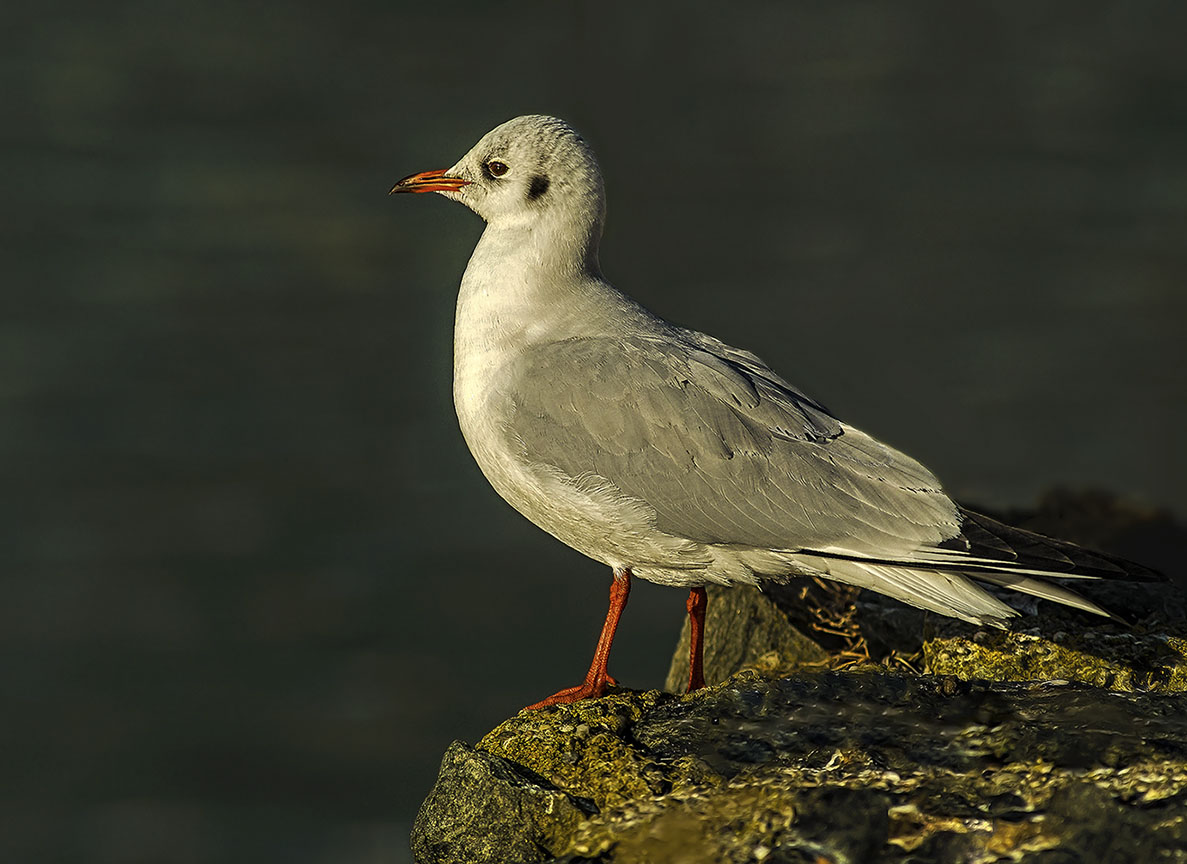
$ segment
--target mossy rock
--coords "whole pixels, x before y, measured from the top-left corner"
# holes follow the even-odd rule
[[[923,644],[924,669],[934,674],[953,675],[966,680],[1023,681],[1066,680],[1118,691],[1178,692],[1187,689],[1187,639],[1163,633],[1142,633],[1119,628],[1072,631],[1059,629],[1044,636],[1034,632],[1013,632],[990,629],[973,630],[959,623],[935,622],[933,634]]]
[[[583,808],[582,802],[511,762],[493,756],[457,740],[451,744],[442,761],[438,782],[421,806],[412,835],[412,849],[419,864],[441,864],[458,861],[489,862],[547,862],[568,843],[568,837],[594,808]],[[557,838],[551,847],[548,838]]]
[[[490,733],[476,749],[453,748],[414,830],[414,849],[421,864],[467,861],[731,862],[812,860],[882,862],[932,861],[1187,860],[1187,694],[1123,693],[1080,685],[985,682],[869,671],[861,673],[814,672],[769,679],[750,672],[683,698],[657,693],[629,694],[517,715]],[[507,825],[520,823],[522,835],[508,841]]]
[[[550,710],[523,711],[496,727],[479,742],[478,748],[528,769],[560,788],[571,790],[580,789],[592,805],[600,809],[664,792],[669,788],[664,773],[645,753],[630,745],[626,731],[649,709],[662,699],[662,694],[653,691],[644,694],[615,695],[558,706]]]

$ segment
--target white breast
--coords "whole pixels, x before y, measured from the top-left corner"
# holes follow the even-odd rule
[[[505,394],[514,392],[515,382],[509,379],[512,361],[533,344],[580,335],[592,315],[572,302],[541,303],[541,290],[524,277],[530,270],[487,266],[481,241],[468,267],[459,292],[454,337],[454,400],[461,430],[471,452],[488,481],[505,500],[536,525],[586,555],[613,567],[633,567],[648,579],[671,565],[680,568],[662,581],[683,582],[682,571],[704,565],[706,557],[702,546],[657,532],[654,511],[642,501],[629,498],[603,478],[592,474],[572,478],[553,467],[533,460],[514,431],[514,423],[525,421],[510,414]]]

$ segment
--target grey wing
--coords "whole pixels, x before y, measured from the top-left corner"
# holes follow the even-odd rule
[[[698,542],[778,550],[813,550],[856,555],[899,555],[959,534],[959,513],[933,476],[918,463],[833,418],[822,406],[787,385],[755,357],[705,337],[697,344],[676,330],[677,340],[640,337],[629,339],[583,338],[544,345],[526,351],[509,372],[506,397],[513,403],[510,424],[531,460],[550,464],[571,477],[599,476],[654,510],[659,531]]]

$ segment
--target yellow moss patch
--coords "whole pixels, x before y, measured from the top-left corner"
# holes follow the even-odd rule
[[[479,742],[478,748],[518,764],[541,776],[560,789],[591,799],[599,809],[616,806],[627,801],[663,793],[670,785],[663,768],[627,744],[623,734],[643,713],[656,705],[664,696],[656,691],[652,693],[604,697],[537,711],[523,711],[496,727]]]
[[[698,864],[705,861],[760,861],[778,846],[778,839],[795,822],[794,793],[773,786],[756,784],[752,786],[732,786],[728,789],[691,790],[684,794],[633,803],[588,820],[580,826],[566,853],[598,858],[613,849],[614,860],[636,864]]]
[[[975,639],[960,637],[937,637],[924,642],[923,651],[926,671],[940,675],[951,675],[966,680],[977,679],[1001,681],[1067,680],[1112,690],[1169,692],[1187,690],[1187,641],[1176,637],[1138,637],[1127,633],[1101,635],[1089,640],[1069,637],[1048,639],[1021,633],[982,633]]]

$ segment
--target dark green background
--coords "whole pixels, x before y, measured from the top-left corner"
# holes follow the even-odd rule
[[[414,171],[448,166],[491,126],[519,113],[553,112],[574,122],[602,154],[611,207],[602,261],[608,277],[661,314],[754,350],[838,414],[929,464],[957,497],[989,506],[1026,505],[1052,484],[1102,487],[1187,511],[1182,449],[1187,383],[1187,5],[1179,3],[601,3],[179,2],[5,4],[0,16],[0,558],[0,858],[16,862],[405,862],[408,825],[450,738],[475,738],[511,712],[583,675],[604,608],[607,574],[522,521],[486,487],[457,432],[449,394],[453,292],[481,226],[471,213],[438,199],[387,199],[392,181]],[[625,618],[612,669],[626,685],[658,686],[684,613],[681,593],[640,585]]]

